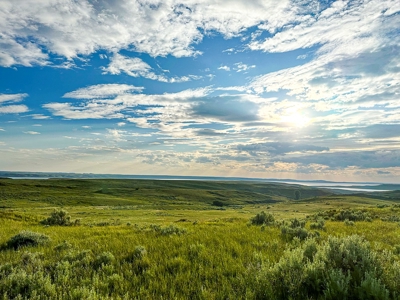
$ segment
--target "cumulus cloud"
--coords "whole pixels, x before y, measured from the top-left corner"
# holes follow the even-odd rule
[[[221,70],[228,71],[232,70],[229,68],[231,67],[226,66],[221,66],[217,69]]]
[[[395,33],[400,25],[398,14],[400,8],[396,1],[384,1],[370,0],[361,2],[355,1],[335,1],[332,5],[315,12],[311,11],[303,15],[298,24],[289,23],[285,28],[263,41],[254,41],[248,45],[252,50],[260,50],[268,52],[286,52],[298,49],[318,46],[315,58],[304,65],[275,72],[256,78],[251,86],[258,92],[267,91],[288,90],[290,95],[295,95],[300,98],[310,100],[331,99],[349,102],[354,101],[362,97],[378,95],[383,90],[398,91],[399,71],[398,45],[400,41],[399,35]]]
[[[201,53],[192,47],[201,41],[204,35],[213,32],[218,32],[227,38],[239,35],[246,29],[262,22],[267,23],[272,29],[283,25],[283,20],[295,20],[295,12],[291,10],[290,0],[278,1],[234,1],[227,5],[225,1],[206,0],[208,1],[191,0],[183,4],[177,0],[142,2],[129,0],[115,1],[84,1],[74,2],[62,0],[55,5],[52,0],[16,2],[12,0],[4,0],[0,6],[0,25],[3,44],[0,48],[0,65],[5,66],[19,65],[29,66],[37,64],[44,65],[48,63],[48,52],[70,59],[83,55],[88,55],[99,49],[113,51],[121,49],[133,49],[138,52],[148,53],[152,56],[163,56],[172,55],[176,57],[192,56]]]

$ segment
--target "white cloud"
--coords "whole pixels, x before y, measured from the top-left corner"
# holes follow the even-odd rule
[[[46,116],[42,114],[31,114],[30,117],[31,115],[32,119],[40,120],[45,119],[50,119],[50,116]]]
[[[234,70],[236,70],[236,72],[243,72],[256,67],[255,65],[248,65],[241,62],[233,64],[235,65]]]
[[[28,96],[28,94],[23,93],[19,94],[0,94],[0,114],[7,114],[24,113],[30,110],[28,108],[26,105],[11,105],[8,103],[13,103],[22,101],[22,100]]]
[[[0,94],[0,103],[9,102],[19,102],[21,101],[29,95],[25,93],[21,93],[19,94]]]
[[[107,68],[103,67],[102,70],[104,71],[103,75],[109,73],[115,75],[117,75],[123,72],[130,76],[135,77],[144,77],[149,79],[162,81],[166,82],[168,79],[161,75],[157,75],[151,71],[152,69],[149,65],[139,58],[135,57],[135,58],[128,57],[115,53],[111,59],[109,66]]]
[[[130,76],[135,77],[143,77],[151,80],[155,80],[159,81],[164,82],[176,83],[189,81],[193,79],[200,79],[202,76],[197,76],[191,75],[179,77],[172,77],[170,78],[164,75],[157,74],[154,72],[152,67],[139,58],[133,58],[125,56],[115,53],[111,59],[111,61],[108,67],[102,67],[103,74],[107,74],[107,73],[115,75],[121,74],[123,72]],[[165,70],[161,70],[164,72],[170,72]]]
[[[250,49],[271,52],[284,52],[316,46],[315,53],[310,61],[305,64],[259,76],[251,82],[250,86],[256,93],[275,92],[286,93],[289,102],[298,107],[300,102],[302,107],[314,116],[313,123],[318,124],[326,130],[341,129],[348,127],[367,126],[371,124],[398,124],[400,120],[397,113],[400,90],[400,63],[399,52],[400,36],[396,33],[400,25],[398,14],[400,8],[396,1],[385,1],[369,0],[361,3],[356,1],[338,1],[313,11],[309,8],[303,15],[299,15],[299,22],[293,24],[289,22],[281,31],[273,32],[272,36],[262,41],[254,41],[249,44]]]
[[[140,92],[145,88],[141,87],[137,87],[132,85],[122,84],[101,84],[86,87],[85,88],[81,88],[72,92],[66,93],[62,98],[85,99],[92,99],[105,98],[114,97],[122,94],[134,92]]]
[[[336,1],[321,11],[316,12],[311,9],[303,14],[298,16],[298,23],[293,25],[289,19],[286,23],[288,25],[281,31],[268,38],[263,41],[255,41],[250,43],[249,47],[254,50],[261,50],[269,52],[286,52],[301,48],[307,48],[317,45],[323,45],[317,52],[322,53],[334,51],[336,55],[356,55],[368,49],[372,50],[384,42],[388,45],[397,45],[400,38],[384,33],[395,32],[399,27],[400,21],[396,14],[400,11],[399,6],[396,0],[390,0],[384,1],[376,0],[362,1]]]
[[[0,131],[3,131],[4,133],[5,129],[1,128],[0,128]]]
[[[77,106],[75,106],[70,103],[49,103],[42,106],[51,111],[54,116],[61,116],[67,119],[103,119],[122,118],[125,116],[119,112],[126,107],[121,105],[115,105],[104,103],[98,103],[93,101]]]
[[[31,135],[38,135],[41,133],[34,131],[24,131],[23,133]]]
[[[222,66],[217,69],[221,70],[230,71],[230,67],[226,66]]]
[[[273,28],[282,26],[286,22],[295,19],[295,11],[291,9],[291,4],[289,0],[277,1],[252,1],[236,0],[227,5],[225,1],[207,0],[189,0],[183,4],[177,0],[141,2],[142,1],[124,0],[111,2],[107,1],[92,1],[84,0],[76,2],[67,0],[59,0],[55,6],[52,0],[35,1],[29,0],[20,2],[5,0],[0,3],[0,25],[3,44],[0,47],[0,62],[1,66],[24,65],[48,65],[48,52],[70,59],[94,53],[98,48],[116,52],[121,49],[129,49],[150,54],[152,56],[163,56],[172,55],[176,57],[191,56],[199,54],[192,46],[200,42],[205,34],[218,32],[228,39],[238,35],[246,29],[264,22]]]
[[[24,113],[29,111],[28,107],[25,105],[10,105],[6,106],[0,106],[0,114],[18,113]]]

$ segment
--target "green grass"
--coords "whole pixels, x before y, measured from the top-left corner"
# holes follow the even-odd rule
[[[373,279],[364,274],[361,281],[348,285],[359,295],[367,291],[396,299],[400,293],[400,287],[396,284],[400,279],[399,256],[395,254],[400,244],[400,227],[397,222],[385,222],[381,218],[399,216],[400,208],[393,205],[397,200],[383,200],[365,196],[330,195],[323,190],[278,184],[185,181],[125,180],[11,180],[1,179],[0,187],[0,299],[81,299],[288,299],[304,299],[304,295],[293,290],[292,294],[283,296],[271,283],[278,273],[274,269],[292,265],[288,262],[313,243],[316,249],[325,249],[326,243],[331,237],[362,236],[370,244],[370,249],[363,244],[359,247],[374,259],[375,255],[380,259],[372,262],[388,271],[376,272]],[[324,220],[324,229],[314,230],[310,228],[319,212],[342,209],[361,210],[372,217],[372,222],[356,221],[352,227],[341,221]],[[8,240],[25,230],[49,236],[50,243],[15,249],[7,247]],[[283,235],[281,221],[297,218],[307,221],[304,229],[314,240],[289,239]],[[327,297],[325,285],[313,289],[310,285],[314,280],[309,268],[317,268],[316,262],[307,264],[303,257],[300,287],[310,295],[315,292],[322,298]],[[39,223],[51,215],[55,208],[62,208],[70,213],[72,223],[78,217],[81,221],[79,226],[46,226]],[[262,211],[272,214],[277,223],[259,226],[250,225],[250,219]],[[320,276],[325,279],[339,273],[319,264]],[[294,191],[299,189],[310,198],[294,201]],[[225,203],[223,208],[211,205],[216,199]],[[348,293],[349,297],[361,297]]]

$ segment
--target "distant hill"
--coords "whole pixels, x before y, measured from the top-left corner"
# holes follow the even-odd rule
[[[195,205],[203,206],[216,204],[220,206],[272,203],[294,199],[296,190],[300,191],[301,199],[332,195],[331,191],[312,187],[275,183],[268,183],[244,181],[222,181],[178,180],[149,180],[127,179],[48,179],[24,180],[0,179],[0,207],[12,207],[15,200],[24,201],[29,205],[39,206],[52,204],[57,205],[91,205],[95,206],[112,205]]]

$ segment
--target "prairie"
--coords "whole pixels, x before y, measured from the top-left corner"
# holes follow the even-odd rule
[[[20,180],[0,179],[0,295],[5,299],[339,299],[398,299],[400,292],[400,214],[396,193],[353,195],[334,194],[328,190],[291,185],[250,182],[228,182],[82,179]],[[296,190],[302,195],[298,201],[294,199]]]

